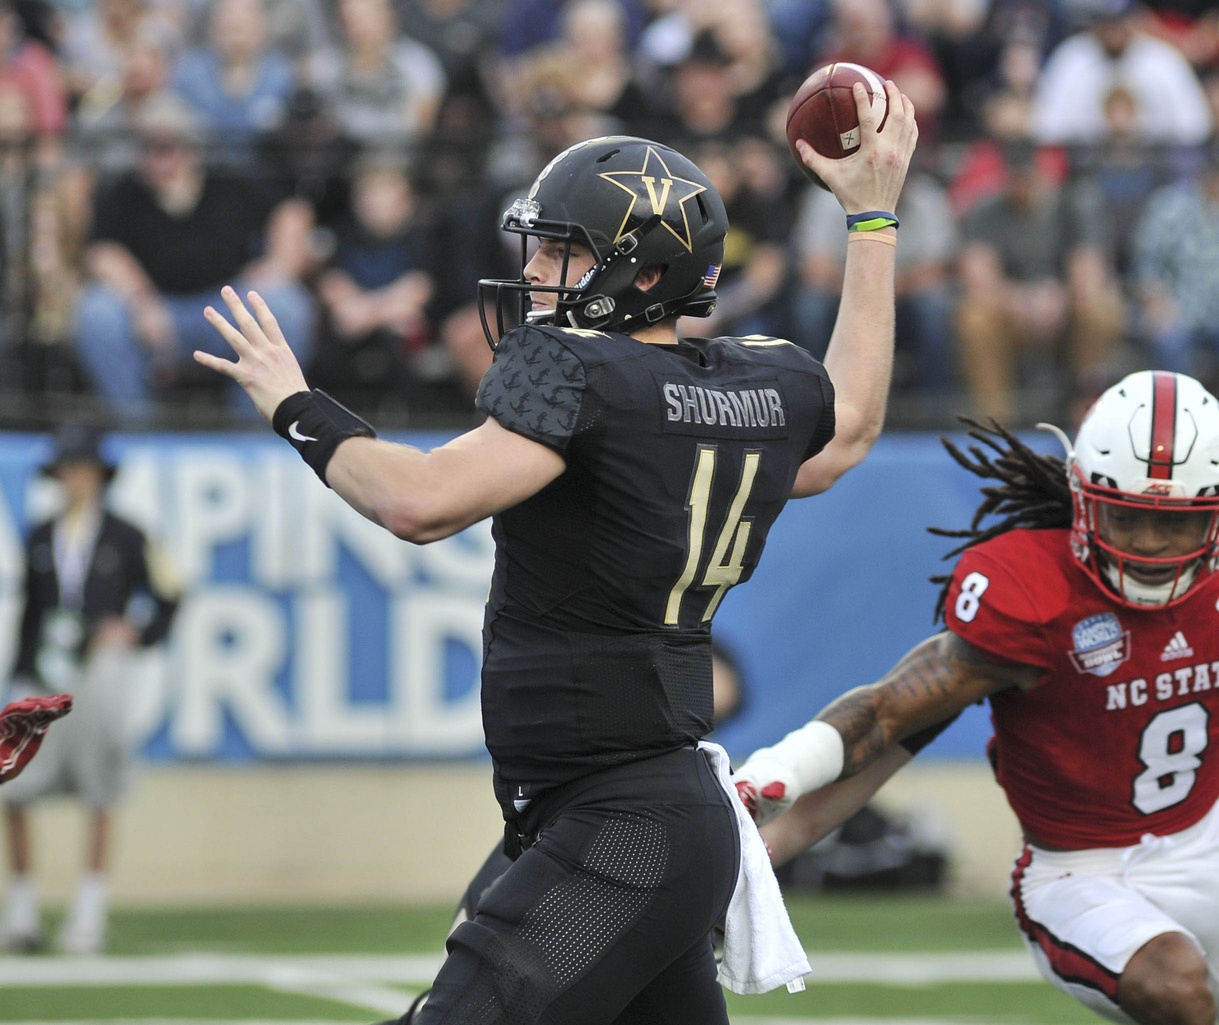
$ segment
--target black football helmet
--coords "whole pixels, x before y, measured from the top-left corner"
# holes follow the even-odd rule
[[[517,280],[483,279],[478,283],[483,328],[492,349],[506,330],[526,322],[625,332],[678,315],[709,316],[717,302],[714,287],[720,271],[728,223],[724,203],[709,179],[693,162],[663,144],[629,136],[608,136],[577,143],[556,156],[539,174],[525,197],[516,201],[503,215],[501,229],[521,236],[521,275]],[[567,245],[559,286],[534,286],[523,277],[531,239],[559,240]],[[587,247],[594,255],[594,267],[577,282],[567,282],[567,258],[572,243]],[[556,292],[556,309],[529,312],[530,292]],[[634,284],[639,271],[651,267],[663,268],[662,278],[646,292]],[[488,318],[494,309],[494,329]]]

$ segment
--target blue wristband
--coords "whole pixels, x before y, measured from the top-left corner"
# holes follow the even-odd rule
[[[888,227],[898,228],[900,223],[895,214],[884,211],[866,211],[860,213],[847,215],[846,222],[848,231],[854,232],[879,230]]]

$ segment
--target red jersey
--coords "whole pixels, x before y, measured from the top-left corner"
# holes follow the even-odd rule
[[[1066,529],[1015,530],[965,550],[955,567],[945,614],[947,628],[999,661],[1040,668],[1038,684],[1030,691],[1007,691],[991,696],[998,780],[1025,832],[1044,844],[1070,849],[1133,845],[1145,834],[1168,835],[1196,823],[1219,799],[1219,597],[1219,574],[1206,578],[1186,600],[1172,608],[1131,609],[1106,595],[1073,558]]]

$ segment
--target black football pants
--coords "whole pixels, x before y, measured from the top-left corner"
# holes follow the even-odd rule
[[[725,911],[738,875],[739,839],[734,812],[702,752],[690,748],[587,776],[535,800],[527,820],[536,839],[478,899],[472,919],[459,925],[447,940],[447,958],[416,1021],[426,1025],[728,1025],[724,997],[717,979],[710,932]]]

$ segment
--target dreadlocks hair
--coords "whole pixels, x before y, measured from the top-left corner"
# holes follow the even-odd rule
[[[947,437],[941,437],[941,443],[958,464],[982,479],[1001,482],[980,488],[983,497],[967,529],[954,530],[932,527],[927,528],[933,535],[966,540],[943,556],[944,560],[953,559],[968,548],[1016,528],[1040,529],[1070,527],[1073,521],[1073,503],[1064,458],[1036,453],[993,419],[987,424],[959,415],[975,442],[964,452]],[[943,618],[952,574],[931,576],[931,583],[941,585],[934,616],[936,623]],[[981,525],[988,517],[999,518],[985,529]]]

